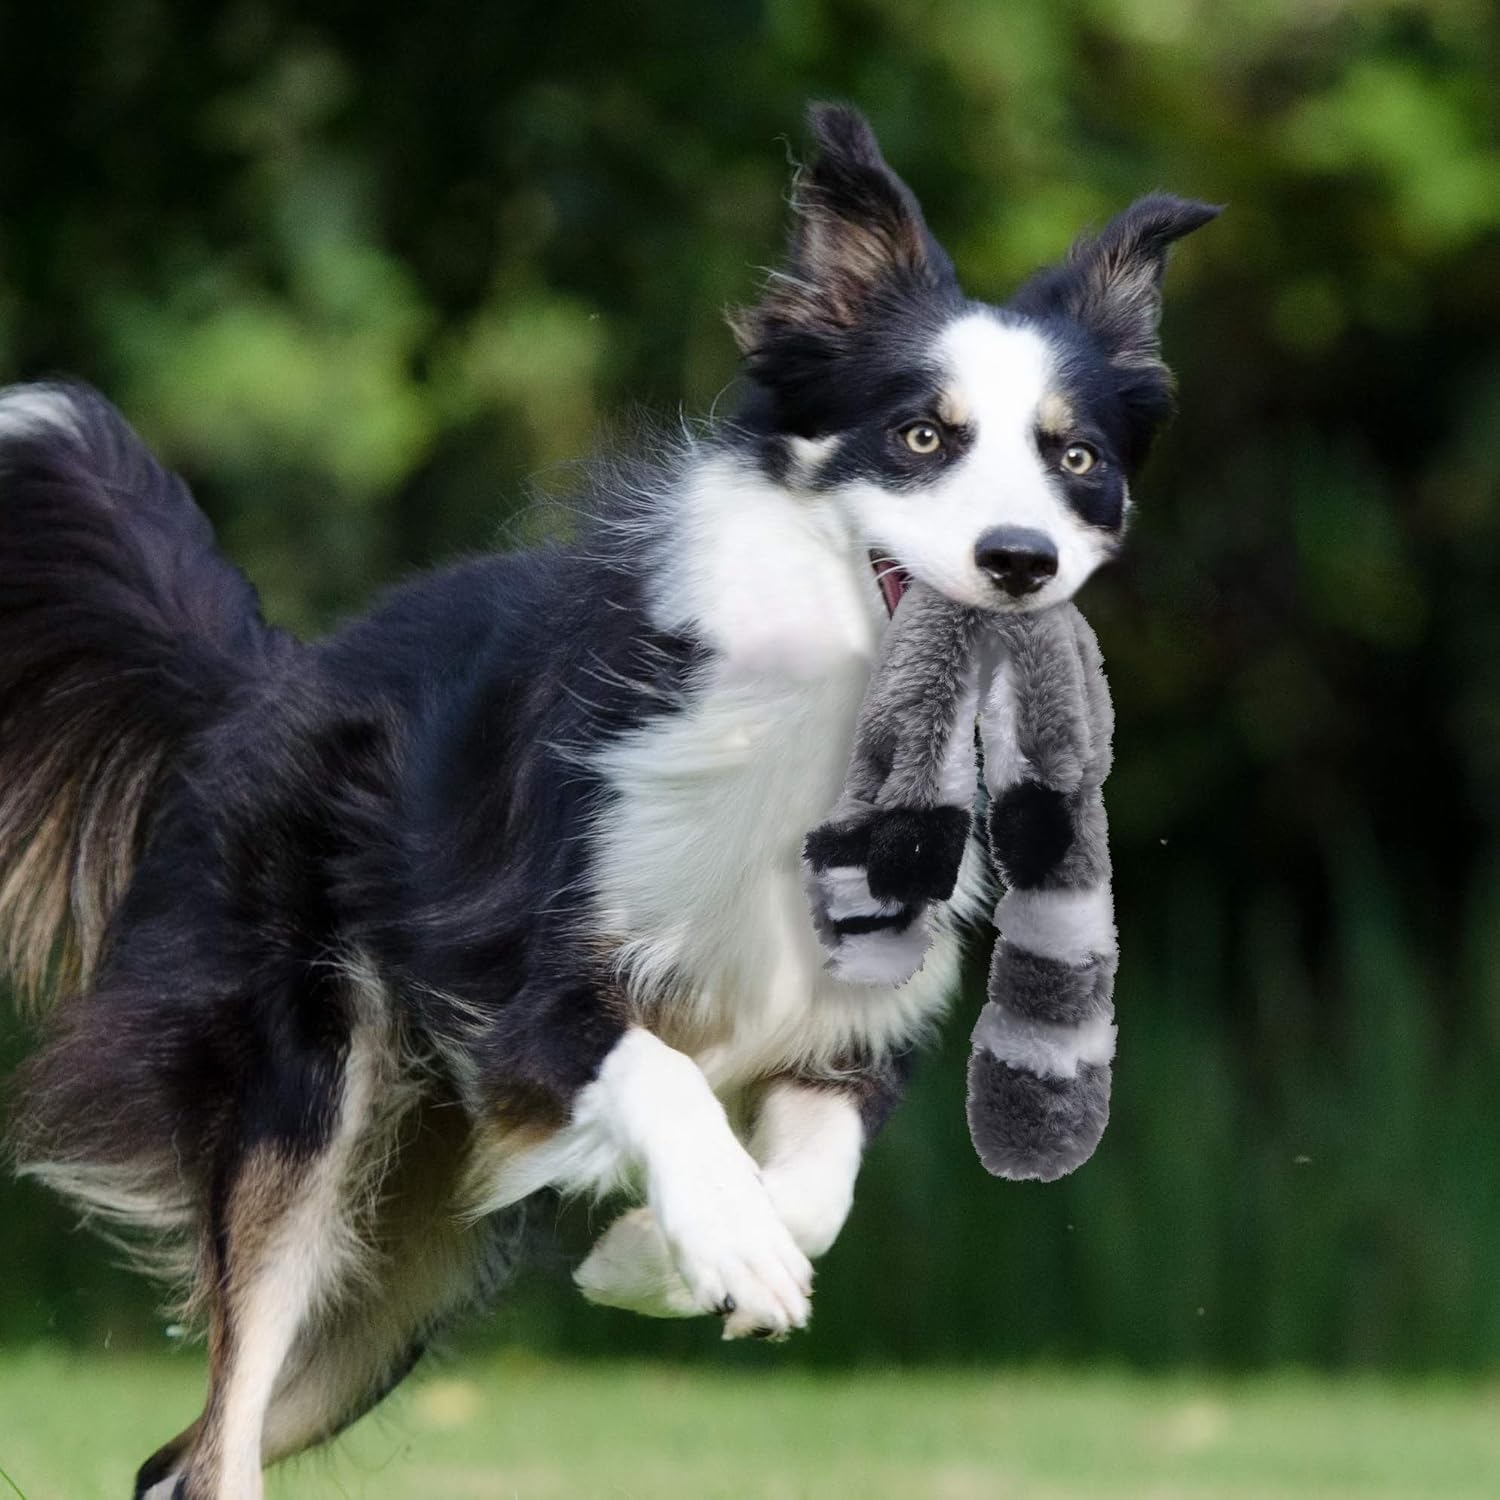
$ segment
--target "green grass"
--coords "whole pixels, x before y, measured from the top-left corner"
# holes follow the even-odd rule
[[[282,1470],[269,1486],[272,1500],[686,1500],[1070,1500],[1221,1500],[1354,1500],[1355,1496],[1489,1500],[1500,1490],[1500,1387],[1285,1377],[1239,1381],[1060,1373],[727,1374],[644,1365],[565,1365],[501,1358],[431,1367],[332,1451]],[[38,1352],[0,1354],[0,1464],[28,1500],[123,1500],[135,1463],[194,1413],[199,1373],[195,1359]]]

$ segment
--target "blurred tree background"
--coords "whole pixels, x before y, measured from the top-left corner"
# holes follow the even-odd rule
[[[974,1162],[961,1114],[972,984],[910,1102],[875,1148],[851,1226],[821,1272],[816,1327],[774,1360],[1097,1358],[1126,1362],[1478,1368],[1500,1364],[1500,107],[1500,19],[1491,0],[665,0],[645,5],[442,0],[423,6],[307,0],[58,0],[0,6],[0,379],[73,372],[101,385],[186,475],[278,621],[312,632],[419,564],[546,531],[575,459],[628,403],[698,414],[732,400],[733,353],[719,310],[748,296],[777,251],[804,101],[832,95],[865,106],[974,294],[999,298],[1080,230],[1157,185],[1230,205],[1173,265],[1165,338],[1185,407],[1141,486],[1132,552],[1084,596],[1110,661],[1120,723],[1110,796],[1123,946],[1115,1120],[1095,1161],[1055,1187],[1000,1185]],[[148,1294],[41,1192],[0,1186],[0,1339],[162,1341]],[[709,1326],[655,1325],[582,1307],[559,1276],[539,1276],[485,1333],[549,1348],[719,1353]],[[5,1009],[0,1051],[19,1056],[25,1028]]]

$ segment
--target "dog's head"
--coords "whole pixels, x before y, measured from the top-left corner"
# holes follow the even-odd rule
[[[951,262],[929,233],[914,195],[886,164],[867,121],[852,109],[820,104],[809,112],[817,155],[795,178],[790,252],[758,304],[731,318],[755,393],[752,411],[793,481],[826,494],[843,508],[880,563],[889,604],[901,569],[960,602],[1004,611],[1040,608],[1068,598],[1121,544],[1129,502],[1128,483],[1171,407],[1172,381],[1159,352],[1160,288],[1170,243],[1216,216],[1218,208],[1159,194],[1140,200],[1097,233],[1076,242],[1062,263],[1036,275],[1003,307],[971,301],[960,290]]]

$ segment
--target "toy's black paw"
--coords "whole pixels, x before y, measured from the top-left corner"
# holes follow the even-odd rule
[[[824,824],[807,836],[804,848],[805,882],[816,929],[829,955],[829,971],[848,982],[903,983],[919,970],[932,935],[930,908],[952,895],[969,832],[970,815],[957,809],[869,811],[843,821]]]
[[[1018,889],[1035,888],[1054,871],[1071,850],[1075,835],[1073,817],[1064,793],[1028,780],[1010,788],[990,805],[989,828],[992,852],[1007,884]]]
[[[951,899],[970,832],[970,815],[966,809],[948,807],[928,809],[897,809],[876,814],[866,826],[868,842],[865,860],[871,894],[879,899],[911,903]]]
[[[863,867],[868,863],[871,820],[865,819],[843,823],[827,822],[812,830],[805,838],[803,852],[806,863],[814,871],[820,873],[834,868]]]

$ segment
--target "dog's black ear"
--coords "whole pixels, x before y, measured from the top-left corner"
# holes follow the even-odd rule
[[[1217,217],[1222,207],[1155,193],[1137,201],[1095,235],[1082,237],[1073,244],[1063,265],[1041,274],[1018,295],[1013,305],[1030,312],[1062,312],[1093,333],[1114,365],[1129,368],[1160,367],[1159,333],[1162,282],[1169,248],[1175,241]]]
[[[929,235],[915,196],[885,162],[869,123],[857,110],[843,105],[815,104],[809,107],[808,122],[816,153],[797,174],[792,189],[793,222],[786,267],[773,273],[762,300],[753,307],[732,312],[729,321],[743,354],[752,357],[780,333],[835,334],[858,325],[879,291],[938,284],[953,279],[951,263]]]

